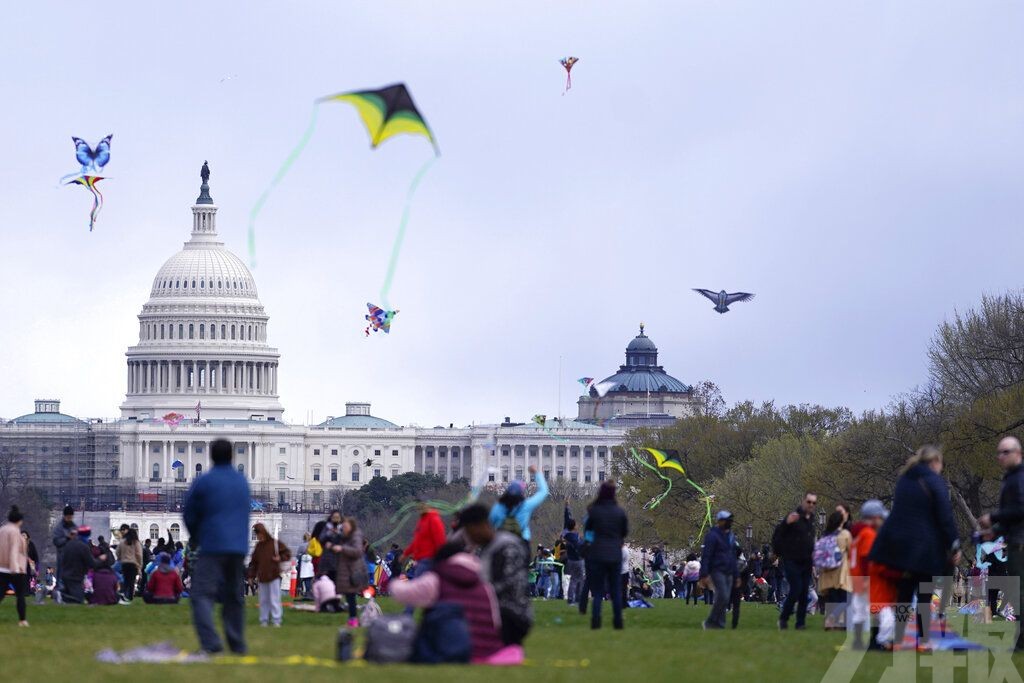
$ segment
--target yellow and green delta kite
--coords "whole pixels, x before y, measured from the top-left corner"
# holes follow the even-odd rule
[[[435,153],[439,155],[439,150],[433,134],[425,120],[418,110],[407,88],[404,83],[397,83],[380,89],[348,92],[320,98],[317,102],[327,102],[334,101],[350,103],[355,107],[368,131],[373,149],[391,137],[401,134],[421,135],[427,138],[434,147]]]

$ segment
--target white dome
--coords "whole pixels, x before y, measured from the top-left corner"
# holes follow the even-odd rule
[[[155,277],[151,293],[151,298],[204,297],[258,299],[258,294],[252,274],[240,258],[226,249],[218,242],[188,242],[184,248],[165,262]]]

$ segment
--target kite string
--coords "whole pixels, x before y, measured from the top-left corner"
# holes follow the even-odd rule
[[[407,226],[413,197],[419,184],[427,172],[437,159],[436,154],[426,162],[415,175],[408,190],[397,235],[391,253],[383,285],[380,293],[381,307],[386,310],[390,309],[388,297],[397,263],[403,242]]]
[[[275,175],[270,184],[259,197],[250,212],[248,231],[248,243],[251,267],[256,267],[255,252],[255,220],[272,191],[284,177],[301,154],[313,135],[316,123],[320,102],[314,103],[312,116],[307,128],[299,142],[285,160]]]

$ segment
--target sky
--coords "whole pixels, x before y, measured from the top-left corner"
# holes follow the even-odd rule
[[[35,397],[61,398],[64,413],[115,418],[125,390],[125,349],[138,341],[138,316],[159,268],[188,239],[200,165],[209,159],[221,238],[246,261],[248,213],[306,129],[316,97],[404,81],[436,134],[442,155],[419,187],[389,299],[400,311],[389,336],[363,337],[365,303],[377,300],[410,180],[432,152],[425,140],[407,135],[372,150],[354,108],[344,104],[322,106],[311,142],[268,200],[257,220],[255,281],[268,315],[270,343],[281,351],[280,398],[292,423],[343,414],[345,401],[372,401],[374,414],[407,425],[465,424],[575,413],[576,377],[612,375],[642,320],[667,371],[685,382],[715,381],[727,399],[850,406],[855,412],[876,408],[927,380],[927,343],[940,323],[989,294],[1020,288],[1024,183],[1024,7],[1020,2],[868,1],[472,2],[109,2],[80,6],[41,0],[4,7],[0,116],[9,168],[0,193],[0,417],[29,413]],[[70,135],[95,141],[114,135],[103,210],[92,233],[88,232],[89,193],[56,181],[76,169]],[[757,298],[719,316],[694,288],[754,292]],[[577,55],[570,92],[558,59]]]

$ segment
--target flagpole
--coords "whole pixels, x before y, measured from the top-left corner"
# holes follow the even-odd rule
[[[558,408],[557,413],[560,421],[562,417],[561,388],[562,364],[562,357],[560,354],[559,358],[558,375]]]

